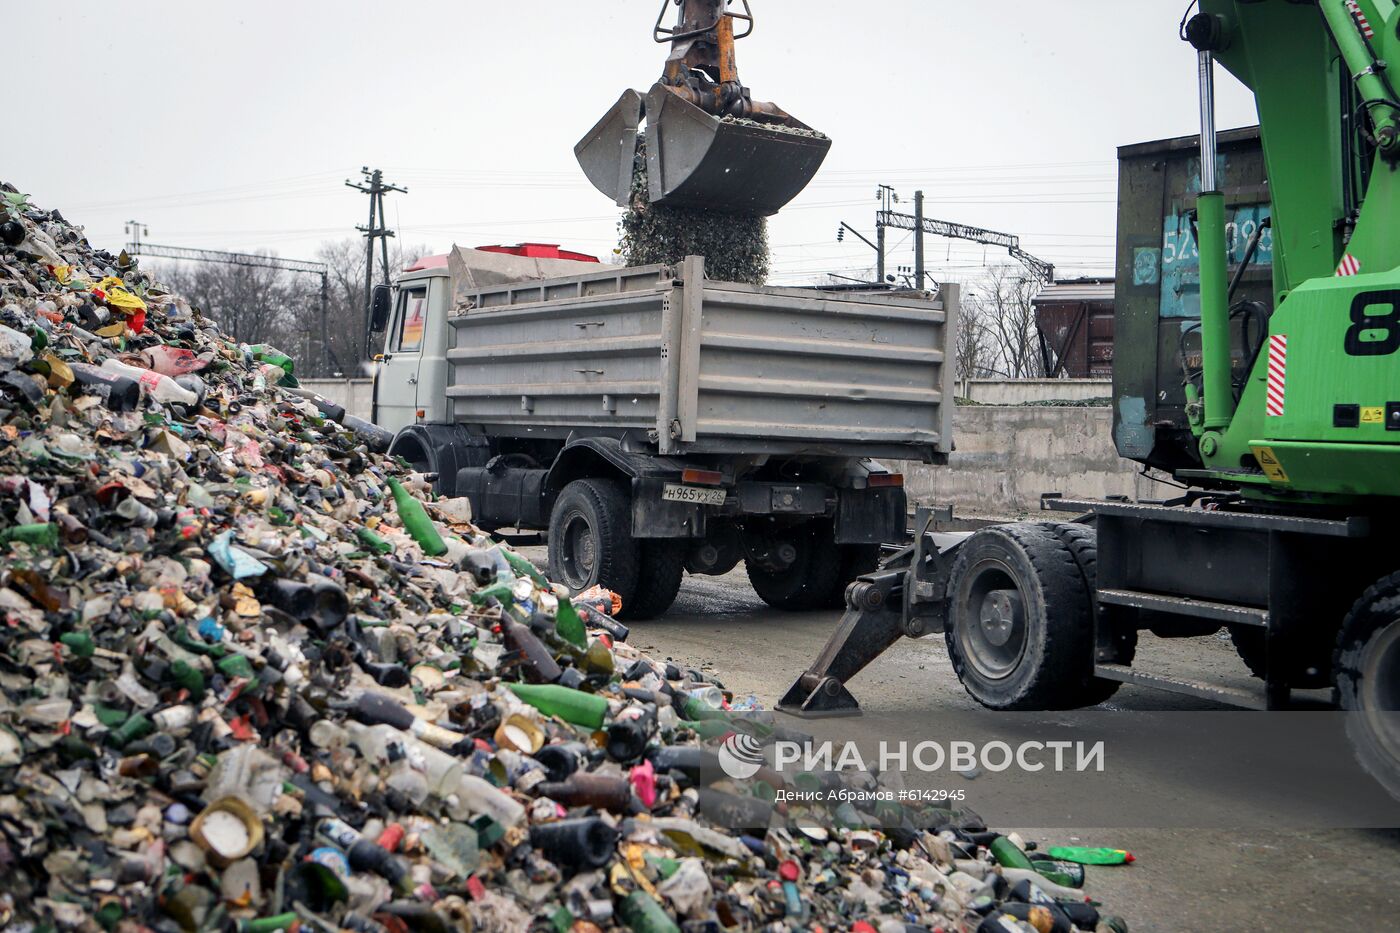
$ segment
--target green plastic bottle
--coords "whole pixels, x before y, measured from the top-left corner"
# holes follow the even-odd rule
[[[628,895],[621,905],[620,917],[629,929],[639,933],[680,933],[680,929],[656,900],[643,891],[637,890]]]
[[[428,556],[436,557],[445,554],[448,549],[420,501],[406,490],[396,478],[390,476],[387,481],[392,493],[399,516],[405,528]]]
[[[1115,865],[1132,863],[1136,858],[1126,850],[1098,847],[1055,846],[1048,849],[1047,854],[1056,859],[1088,865]]]
[[[506,686],[522,700],[549,716],[555,716],[568,722],[600,730],[608,712],[608,703],[603,697],[555,684],[532,685],[511,683]]]
[[[1033,865],[1026,853],[1006,836],[997,836],[989,846],[992,855],[1001,866],[1031,870],[1035,870]]]

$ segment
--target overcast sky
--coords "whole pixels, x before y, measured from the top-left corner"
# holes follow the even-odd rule
[[[649,36],[661,0],[460,0],[395,4],[352,2],[78,2],[5,4],[12,53],[41,59],[6,95],[0,177],[85,227],[98,246],[119,247],[129,218],[146,223],[149,242],[230,250],[271,249],[289,258],[310,258],[322,241],[350,236],[365,220],[367,197],[343,186],[364,164],[410,190],[389,199],[389,217],[402,242],[433,247],[544,240],[604,256],[616,245],[616,210],[580,174],[571,147],[629,85],[645,91],[658,76],[666,53]],[[1061,275],[1111,273],[1117,145],[1197,131],[1195,55],[1175,31],[1186,0],[1012,0],[996,4],[939,0],[751,0],[758,26],[738,47],[740,74],[757,99],[771,100],[835,141],[815,182],[771,223],[775,283],[869,268],[874,253],[853,237],[835,242],[839,220],[872,235],[877,183],[892,184],[907,198],[922,187],[930,216],[1019,234],[1028,250],[1056,263]],[[956,280],[1001,257],[991,248],[931,239],[927,254],[934,273]],[[1253,97],[1221,70],[1217,95],[1220,126],[1254,123]],[[894,264],[912,262],[912,243],[893,230]]]

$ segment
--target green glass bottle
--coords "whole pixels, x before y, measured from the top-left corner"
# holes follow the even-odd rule
[[[448,549],[420,501],[406,490],[396,478],[390,476],[387,481],[395,501],[397,511],[406,531],[410,534],[428,556],[436,557],[445,554]]]
[[[150,719],[143,714],[138,713],[131,716],[120,726],[109,733],[107,739],[109,745],[120,749],[131,742],[145,737],[155,731],[154,725]]]
[[[506,582],[498,582],[473,592],[469,597],[472,603],[479,606],[487,604],[493,596],[503,607],[510,607],[513,603],[514,599],[510,584]]]
[[[203,698],[205,691],[205,680],[200,670],[187,662],[182,660],[176,660],[171,666],[170,670],[173,678],[180,686],[188,691],[191,699],[197,702]]]
[[[507,684],[508,688],[522,700],[549,716],[555,716],[568,722],[596,729],[601,729],[608,710],[608,702],[602,697],[554,684],[535,685],[531,684]]]
[[[83,631],[66,632],[60,636],[60,642],[69,648],[77,658],[89,658],[94,655],[96,647],[91,633]]]
[[[0,530],[0,545],[7,544],[12,542],[23,543],[37,547],[58,548],[58,529],[55,523],[34,523],[20,525]]]
[[[387,554],[393,551],[392,545],[369,528],[359,527],[355,533],[357,537],[370,551],[380,554]]]
[[[560,598],[555,621],[555,629],[557,634],[567,641],[580,648],[587,648],[587,633],[582,619],[567,598]]]
[[[1033,870],[1035,869],[1025,852],[1006,836],[997,836],[988,847],[1000,866]]]
[[[537,567],[530,561],[521,555],[502,546],[500,549],[506,560],[518,577],[528,577],[541,587],[548,588],[549,584],[547,580]]]
[[[656,900],[643,891],[638,890],[629,894],[622,904],[620,910],[620,917],[625,925],[636,933],[680,933],[680,929]]]

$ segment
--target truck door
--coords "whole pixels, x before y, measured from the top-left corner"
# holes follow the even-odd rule
[[[399,289],[396,305],[388,328],[385,349],[376,371],[374,421],[382,427],[395,432],[417,421],[416,413],[420,406],[418,388],[421,364],[428,332],[429,307],[427,282],[407,284]]]

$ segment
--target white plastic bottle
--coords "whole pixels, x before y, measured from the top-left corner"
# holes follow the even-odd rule
[[[178,404],[184,406],[194,406],[198,400],[198,395],[180,386],[171,378],[150,370],[124,363],[115,358],[109,358],[102,363],[101,369],[129,378],[137,382],[144,393],[162,404]]]

